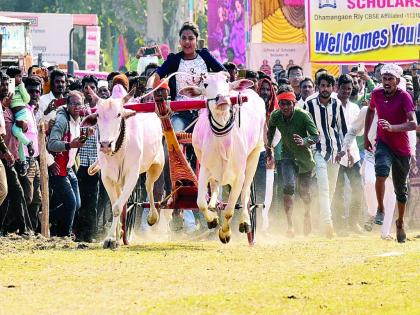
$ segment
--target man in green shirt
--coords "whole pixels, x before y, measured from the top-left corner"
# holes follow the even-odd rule
[[[298,179],[298,191],[305,205],[304,230],[304,234],[308,235],[311,231],[310,206],[311,201],[310,190],[310,183],[315,162],[309,147],[319,141],[319,135],[318,130],[310,114],[306,111],[295,106],[297,101],[293,92],[283,92],[278,97],[280,109],[271,114],[268,126],[267,139],[267,164],[273,163],[273,156],[272,141],[277,128],[281,134],[282,140],[282,154],[280,162],[280,167],[283,177],[283,183],[284,205],[286,213],[288,225],[288,229],[286,233],[287,237],[294,237],[294,231],[292,219],[293,204],[296,184],[296,179]]]

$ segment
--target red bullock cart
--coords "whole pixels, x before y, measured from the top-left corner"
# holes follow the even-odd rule
[[[197,202],[198,182],[196,174],[191,167],[186,159],[184,145],[191,145],[192,134],[183,132],[175,133],[170,120],[170,114],[173,112],[202,109],[206,107],[206,101],[202,100],[176,101],[168,101],[159,93],[154,92],[155,102],[132,104],[125,105],[125,108],[131,109],[140,112],[156,112],[161,120],[168,149],[169,157],[169,164],[172,189],[171,194],[161,201],[155,203],[156,209],[167,209],[180,210],[187,209],[198,210]],[[129,243],[130,236],[135,227],[137,212],[139,206],[146,208],[150,207],[149,203],[140,201],[141,197],[140,191],[136,188],[128,202],[128,206],[124,207],[122,218],[122,238],[125,245]],[[257,203],[256,199],[255,186],[253,182],[251,189],[250,204],[251,230],[247,235],[248,241],[250,245],[254,245],[256,230],[256,208],[264,206]],[[225,203],[219,202],[216,210],[220,212],[224,208]],[[231,99],[233,105],[238,103],[238,98],[235,97]],[[240,102],[246,101],[245,97],[241,97]],[[235,209],[240,209],[241,205],[237,204]]]

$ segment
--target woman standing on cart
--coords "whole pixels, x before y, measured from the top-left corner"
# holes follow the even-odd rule
[[[162,78],[176,72],[182,72],[197,75],[204,74],[211,72],[227,71],[221,63],[213,57],[207,48],[197,49],[197,43],[199,35],[199,28],[193,23],[189,22],[185,22],[182,26],[179,32],[180,39],[179,43],[182,50],[176,54],[170,53],[167,59],[156,71],[152,78],[151,82],[155,87]],[[179,95],[179,91],[185,87],[194,84],[192,76],[179,74],[170,79],[169,83],[171,100],[182,100],[187,98],[185,96]],[[182,130],[192,122],[197,115],[188,111],[175,113],[172,119],[173,126],[175,131]]]
[[[197,49],[197,43],[199,35],[199,29],[193,22],[185,22],[182,26],[179,32],[180,39],[179,43],[182,50],[178,53],[174,54],[169,54],[167,59],[156,71],[149,81],[149,85],[156,86],[162,78],[166,77],[175,72],[182,72],[197,75],[205,74],[209,72],[215,72],[226,71],[223,65],[211,55],[207,48]],[[179,94],[179,91],[183,88],[190,85],[194,85],[193,77],[185,74],[178,74],[169,79],[169,84],[171,100],[182,100],[187,98]],[[185,130],[194,120],[198,115],[196,110],[192,111],[186,111],[174,113],[171,120],[174,131],[187,131],[191,132],[191,130]],[[184,210],[184,227],[187,234],[193,233],[196,229],[194,216],[191,210]],[[165,160],[165,189],[168,194],[171,190],[171,185],[169,177],[168,159]],[[187,152],[187,157],[191,162],[193,152]]]

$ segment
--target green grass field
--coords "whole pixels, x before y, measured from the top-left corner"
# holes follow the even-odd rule
[[[77,244],[69,241],[21,240],[0,239],[0,314],[272,314],[420,314],[420,239],[415,238],[416,232],[408,234],[409,240],[404,245],[391,241],[383,241],[376,235],[328,240],[319,237],[297,238],[291,241],[280,237],[266,241],[260,241],[255,247],[249,247],[245,239],[236,237],[231,244],[225,245],[215,241],[199,242],[140,243],[114,251],[102,249],[100,244],[89,244],[88,248],[80,249]]]

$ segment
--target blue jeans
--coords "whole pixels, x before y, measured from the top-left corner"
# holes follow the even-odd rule
[[[331,206],[331,202],[334,194],[340,165],[330,162],[325,161],[325,160],[319,151],[314,154],[314,157],[316,164],[315,168],[316,172],[319,199],[320,217],[321,223],[326,224],[332,224]]]
[[[51,232],[51,236],[70,236],[72,229],[74,217],[76,212],[80,207],[81,204],[79,190],[77,177],[72,169],[68,169],[68,173],[67,176],[50,176],[49,181],[52,192],[51,200],[52,206],[50,210],[50,222],[52,223]]]

